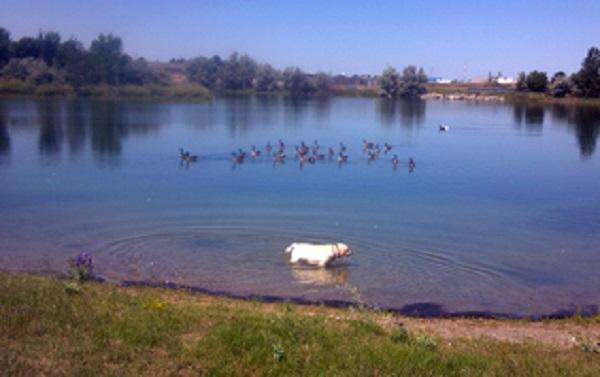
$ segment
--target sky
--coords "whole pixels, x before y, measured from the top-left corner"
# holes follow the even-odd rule
[[[123,38],[125,51],[134,57],[143,57],[151,61],[214,55],[228,56],[233,50],[248,54],[260,62],[268,62],[279,68],[298,66],[309,72],[322,71],[335,74],[380,73],[388,64],[400,68],[412,64],[423,67],[428,75],[452,78],[469,78],[485,76],[490,72],[512,76],[521,71],[541,70],[552,74],[559,70],[569,73],[578,70],[588,49],[593,46],[600,46],[600,0],[543,0],[426,1],[278,0],[198,0],[2,0],[0,7],[0,25],[10,31],[13,39],[34,35],[41,31],[58,31],[64,39],[74,36],[87,46],[99,33],[112,33]]]

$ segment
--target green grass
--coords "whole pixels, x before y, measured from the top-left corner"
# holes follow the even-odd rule
[[[67,375],[72,376],[164,376],[178,375],[239,376],[598,376],[600,372],[600,355],[575,348],[561,349],[526,343],[520,344],[487,340],[454,340],[450,343],[424,334],[406,333],[378,324],[384,313],[240,301],[170,290],[147,288],[124,288],[108,284],[86,283],[77,285],[50,277],[0,273],[0,370],[3,376]]]

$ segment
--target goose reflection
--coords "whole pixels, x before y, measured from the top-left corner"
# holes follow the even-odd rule
[[[329,268],[325,269],[321,268],[315,268],[301,267],[299,268],[293,268],[291,271],[295,280],[302,284],[311,285],[340,285],[347,282],[350,272],[349,268],[339,267]]]

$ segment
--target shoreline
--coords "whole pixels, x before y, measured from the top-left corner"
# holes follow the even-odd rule
[[[440,310],[439,306],[431,302],[417,302],[404,305],[400,307],[372,305],[366,302],[359,302],[341,299],[331,299],[313,300],[295,296],[286,296],[262,294],[240,294],[233,291],[206,288],[199,286],[180,284],[168,281],[156,282],[145,280],[131,280],[113,281],[100,277],[95,277],[95,283],[124,288],[132,288],[165,289],[175,291],[183,291],[195,294],[207,295],[212,297],[250,302],[256,301],[271,304],[287,304],[310,307],[317,307],[321,306],[333,309],[348,310],[359,306],[371,311],[418,319],[465,319],[488,320],[530,321],[534,322],[562,320],[576,318],[589,318],[600,317],[600,312],[597,307],[589,308],[559,309],[551,313],[524,315],[512,313],[470,310],[458,311],[448,311]],[[69,278],[66,274],[55,271],[17,271],[0,269],[0,274],[18,275],[22,274],[40,277],[57,279],[66,282]]]
[[[62,280],[45,276],[0,273],[0,345],[3,349],[0,367],[7,375],[73,374],[78,375],[150,375],[358,375],[433,375],[456,376],[472,375],[529,376],[540,371],[546,376],[594,376],[600,369],[600,317],[540,321],[461,318],[416,318],[359,308],[348,309],[239,300],[174,289],[123,286]]]
[[[106,100],[110,101],[127,100],[155,101],[160,102],[193,102],[202,103],[211,101],[222,96],[248,96],[317,99],[323,99],[339,97],[370,98],[381,98],[375,89],[335,88],[329,93],[318,93],[300,96],[294,96],[286,92],[227,91],[208,92],[204,87],[193,85],[181,89],[183,93],[165,94],[169,91],[178,91],[178,86],[169,86],[157,88],[150,87],[129,85],[121,88],[97,86],[87,90],[86,94],[81,94],[71,91],[46,94],[37,94],[33,91],[29,92],[8,92],[0,90],[0,99],[25,99],[36,100],[45,99],[68,100]],[[600,107],[600,98],[565,97],[561,98],[551,97],[542,93],[520,92],[511,91],[497,94],[491,93],[470,93],[465,90],[449,90],[445,88],[430,88],[427,93],[420,95],[418,98],[424,101],[453,101],[501,103],[528,105],[552,105]],[[194,94],[186,94],[185,91],[192,91]],[[401,97],[394,100],[402,100]]]

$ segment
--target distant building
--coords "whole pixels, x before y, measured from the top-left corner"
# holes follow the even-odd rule
[[[496,79],[496,83],[502,85],[512,85],[516,84],[516,79],[515,79],[511,77],[498,76]]]
[[[448,84],[452,83],[452,80],[447,78],[439,77],[431,77],[427,80],[431,83],[438,84]]]
[[[173,61],[171,62],[149,62],[149,66],[157,70],[165,73],[169,79],[170,83],[174,84],[178,84],[187,82],[187,76],[185,70],[185,61]]]

